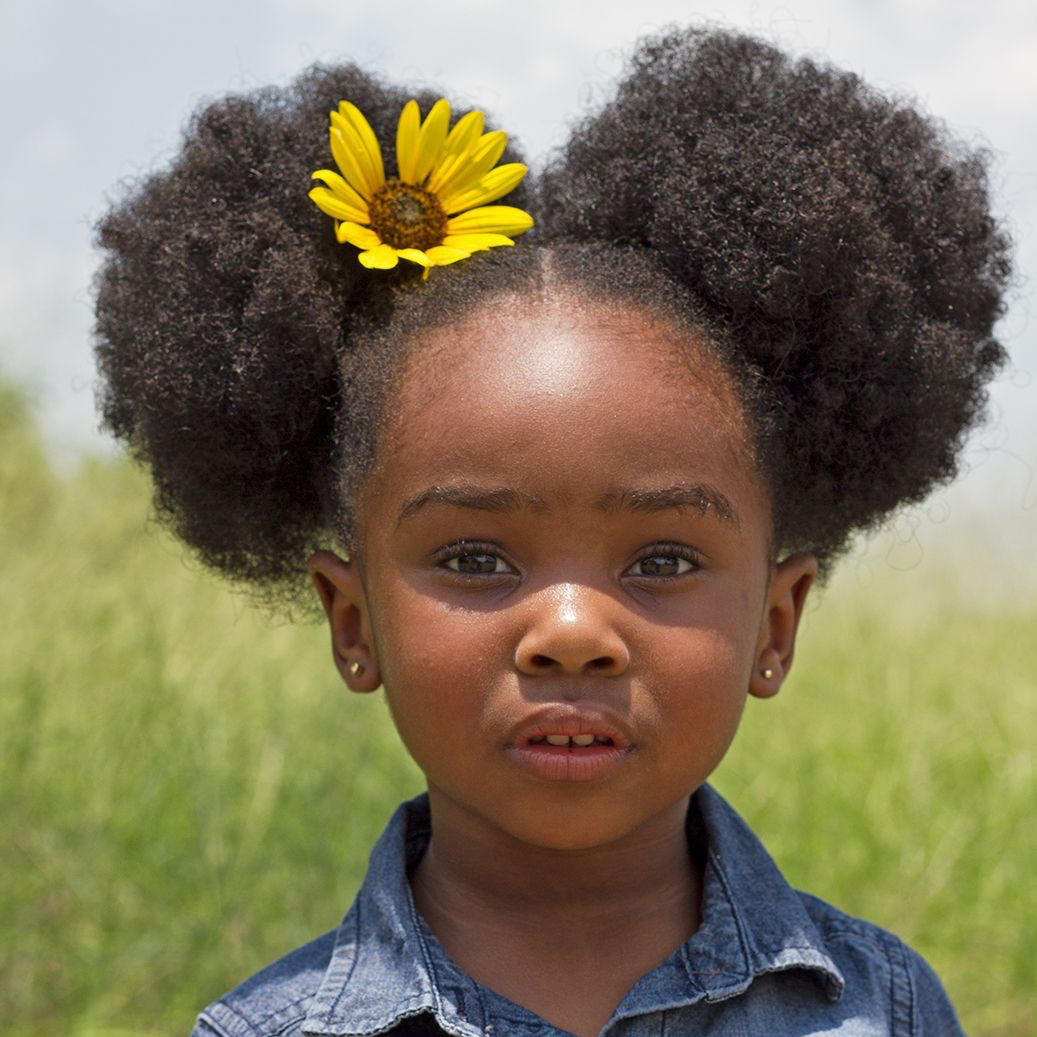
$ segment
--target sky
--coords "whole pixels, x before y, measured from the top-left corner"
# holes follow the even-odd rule
[[[992,391],[992,421],[969,442],[965,476],[930,507],[923,524],[944,514],[1008,514],[1021,531],[1037,532],[1037,322],[1031,301],[1037,256],[1037,6],[1028,0],[897,0],[788,0],[782,4],[743,0],[713,5],[657,0],[423,2],[364,3],[342,0],[2,0],[0,33],[0,376],[27,386],[56,458],[112,449],[95,426],[91,343],[92,276],[98,264],[92,228],[118,186],[170,161],[189,112],[208,98],[288,80],[315,60],[351,59],[411,86],[443,86],[455,97],[493,113],[536,164],[565,139],[567,125],[607,92],[635,38],[671,23],[716,23],[761,34],[796,53],[833,61],[888,92],[913,98],[967,141],[992,149],[995,207],[1017,241],[1017,281],[1000,333],[1014,362]]]

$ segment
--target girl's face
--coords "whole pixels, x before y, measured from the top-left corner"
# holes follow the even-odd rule
[[[769,497],[751,461],[741,410],[728,379],[706,351],[679,341],[671,328],[635,310],[615,311],[558,302],[520,306],[432,333],[413,344],[392,417],[358,507],[364,545],[350,564],[320,553],[311,562],[332,626],[336,659],[351,687],[369,691],[381,680],[400,735],[427,778],[433,806],[546,849],[587,849],[641,834],[682,804],[716,767],[732,741],[747,694],[773,695],[790,661],[796,625],[815,566],[804,555],[771,566]]]

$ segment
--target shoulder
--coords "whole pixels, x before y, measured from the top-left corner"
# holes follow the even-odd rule
[[[319,988],[328,967],[335,945],[336,931],[332,930],[286,955],[260,971],[201,1012],[191,1037],[289,1037],[301,1032],[301,1025],[306,1016],[309,1004]]]
[[[815,896],[797,890],[805,909],[810,916],[831,956],[843,974],[845,981],[843,998],[853,1002],[870,1000],[879,993],[888,1004],[892,1033],[909,1037],[964,1037],[955,1011],[938,976],[925,959],[891,932],[865,920],[849,915]]]

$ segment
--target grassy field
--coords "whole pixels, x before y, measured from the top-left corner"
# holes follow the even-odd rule
[[[334,674],[323,629],[271,624],[189,563],[179,548],[149,522],[147,487],[128,464],[95,462],[61,478],[50,471],[16,398],[0,396],[0,946],[0,1017],[12,1036],[186,1035],[200,1006],[276,956],[337,923],[362,876],[368,851],[397,800],[421,789],[420,775],[398,747],[380,698],[347,695]],[[849,563],[807,618],[794,678],[776,701],[750,703],[742,733],[714,781],[757,829],[793,882],[895,930],[926,955],[942,975],[971,1035],[1032,1035],[1037,1017],[1037,766],[1037,611],[1033,600],[970,592],[967,564],[982,561],[969,551],[923,582],[881,563]]]

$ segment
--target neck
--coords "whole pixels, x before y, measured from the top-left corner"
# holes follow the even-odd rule
[[[573,943],[584,943],[597,934],[634,934],[668,930],[663,942],[673,942],[672,950],[691,934],[698,922],[700,875],[686,843],[685,824],[687,797],[621,840],[587,849],[563,850],[530,845],[461,810],[431,787],[432,840],[412,879],[416,905],[449,951],[475,930],[492,931],[509,939],[550,931],[553,947],[570,937]]]

